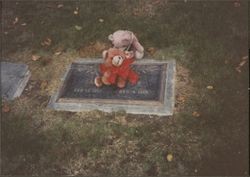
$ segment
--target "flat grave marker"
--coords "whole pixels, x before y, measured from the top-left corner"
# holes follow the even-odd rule
[[[31,75],[30,71],[28,70],[28,66],[25,64],[13,63],[5,62],[1,62],[1,97],[6,100],[12,100],[21,95]]]
[[[165,61],[158,61],[149,59],[145,59],[135,62],[132,67],[139,75],[140,79],[136,85],[131,85],[129,82],[124,89],[120,89],[114,86],[104,86],[98,89],[94,84],[94,79],[98,74],[98,67],[102,60],[102,59],[89,60],[83,59],[75,62],[71,65],[63,78],[63,83],[59,90],[52,97],[48,106],[56,110],[77,111],[88,111],[97,109],[108,112],[124,110],[128,113],[141,114],[172,115],[173,114],[174,98],[174,86],[175,64],[175,60]]]

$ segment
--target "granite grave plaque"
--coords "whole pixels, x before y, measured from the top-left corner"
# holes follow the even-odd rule
[[[94,84],[94,79],[98,74],[98,66],[102,61],[101,59],[95,60],[89,60],[83,59],[72,63],[62,80],[63,80],[62,85],[56,94],[52,96],[48,107],[58,110],[77,111],[92,110],[97,109],[108,112],[121,110],[125,110],[127,113],[142,114],[171,115],[173,114],[174,97],[174,86],[175,64],[175,60],[165,61],[160,61],[145,59],[135,62],[132,67],[139,75],[140,79],[136,85],[131,85],[129,82],[124,89],[120,89],[114,86],[104,86],[98,89]]]
[[[1,97],[6,100],[12,100],[20,96],[24,89],[31,75],[30,70],[29,72],[28,67],[26,64],[14,63],[5,62],[1,62]]]

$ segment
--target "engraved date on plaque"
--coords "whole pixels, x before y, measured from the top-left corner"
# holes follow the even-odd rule
[[[136,95],[137,94],[148,95],[150,91],[145,89],[134,90],[122,89],[117,92],[120,94],[132,94]],[[76,93],[100,93],[103,91],[99,88],[74,88],[73,92]]]

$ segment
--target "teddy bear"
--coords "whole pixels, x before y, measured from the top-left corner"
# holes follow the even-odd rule
[[[113,48],[117,48],[122,50],[125,51],[130,51],[131,54],[132,52],[136,59],[141,59],[144,55],[144,49],[143,47],[139,42],[137,38],[133,32],[126,30],[119,30],[117,31],[116,31],[112,34],[109,35],[108,38],[112,43],[113,44]]]
[[[136,84],[139,78],[137,73],[136,72],[132,70],[131,65],[134,61],[135,60],[133,54],[124,51],[116,48],[110,48],[105,52],[103,53],[104,57],[104,63],[100,64],[99,67],[100,75],[95,78],[94,82],[97,87],[100,87],[104,85],[115,85],[119,88],[124,88],[128,80],[132,85]]]

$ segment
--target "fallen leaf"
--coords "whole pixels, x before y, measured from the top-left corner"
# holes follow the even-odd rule
[[[61,46],[57,47],[54,51],[54,55],[56,56],[61,55],[64,51],[65,50],[63,46]]]
[[[237,72],[241,73],[241,67],[243,67],[247,62],[248,56],[243,56],[245,57],[242,57],[241,61],[235,69],[237,70],[235,71],[239,71]]]
[[[75,25],[75,29],[79,31],[80,30],[82,30],[82,27],[81,26]]]
[[[58,3],[57,8],[61,8],[65,5],[62,4],[59,4]]]
[[[42,57],[38,55],[32,55],[32,60],[35,61],[36,61]]]
[[[191,114],[195,117],[200,117],[200,113],[199,113],[196,111],[195,111]]]
[[[234,2],[234,7],[236,7],[236,8],[241,6],[242,5],[238,2]]]
[[[104,21],[104,20],[100,18],[99,21],[101,23],[105,22]]]
[[[45,45],[50,46],[52,41],[50,38],[48,38],[44,41]]]
[[[40,89],[43,90],[45,90],[46,89],[48,85],[48,81],[44,80],[43,80],[40,85]]]
[[[240,73],[241,73],[240,67],[239,69],[238,67],[234,69],[236,70],[236,71]]]
[[[13,22],[13,24],[14,26],[17,22],[18,24],[19,18],[17,17],[16,16]]]
[[[10,112],[10,106],[6,104],[5,103],[2,107],[2,112],[3,112],[5,113]]]
[[[3,33],[6,35],[9,33],[6,31]]]
[[[167,158],[168,162],[171,162],[173,159],[173,155],[172,154],[168,154],[166,158]]]
[[[44,46],[50,46],[52,42],[52,41],[48,36],[42,43],[41,41],[41,45]]]
[[[106,45],[105,44],[98,41],[93,45],[93,47],[94,49],[99,52],[102,51],[106,48]]]
[[[57,56],[61,54],[63,52],[59,51],[57,52],[55,52],[54,55]]]
[[[176,98],[178,99],[177,100],[181,102],[182,103],[186,102],[185,101],[185,97],[184,96],[180,96]]]
[[[137,12],[133,12],[134,17],[135,16],[138,16],[138,13]]]
[[[248,58],[247,54],[246,56],[244,56],[243,55],[242,60],[247,60]]]
[[[214,87],[210,85],[206,87],[207,89],[212,90],[213,88]]]
[[[244,65],[246,65],[244,64],[248,61],[244,60],[240,62],[238,66],[241,67]]]
[[[147,50],[152,56],[156,51],[157,50],[153,47],[149,47]]]
[[[26,26],[28,24],[26,23],[22,23],[21,26]]]
[[[77,6],[73,13],[76,15],[80,12],[78,12],[79,8]]]

